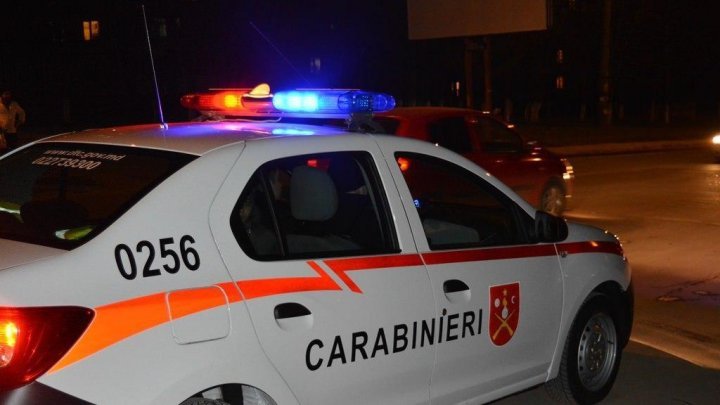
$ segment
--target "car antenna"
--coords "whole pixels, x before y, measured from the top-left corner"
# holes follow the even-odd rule
[[[167,124],[164,119],[162,105],[156,73],[149,32],[146,13],[144,4],[141,4],[145,31],[146,35],[153,78],[154,83],[154,87],[158,109],[160,121],[161,125],[164,130],[168,128]]]

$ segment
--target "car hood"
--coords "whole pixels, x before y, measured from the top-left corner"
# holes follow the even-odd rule
[[[61,254],[65,252],[64,250],[37,245],[20,242],[4,239],[0,239],[0,270],[9,268],[33,262]]]
[[[598,241],[619,242],[619,238],[611,232],[594,226],[572,222],[567,222],[569,230],[569,241]]]

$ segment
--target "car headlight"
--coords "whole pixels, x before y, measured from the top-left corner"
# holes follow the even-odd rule
[[[712,137],[712,144],[715,145],[720,145],[720,134],[717,134]]]
[[[565,168],[563,175],[563,179],[566,181],[572,180],[574,177],[574,169],[572,165],[568,159],[564,158],[561,159],[561,160]],[[719,138],[717,142],[720,142],[720,133],[717,137]]]

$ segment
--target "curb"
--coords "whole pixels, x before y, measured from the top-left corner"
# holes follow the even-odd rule
[[[584,145],[560,147],[546,147],[550,151],[561,156],[579,156],[600,155],[617,154],[636,153],[651,152],[667,150],[698,149],[709,148],[708,140],[691,140],[679,141],[675,141],[659,141],[637,142],[625,142]]]

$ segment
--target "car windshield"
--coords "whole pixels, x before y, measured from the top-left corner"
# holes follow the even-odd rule
[[[171,152],[124,147],[87,144],[53,143],[40,143],[0,159],[0,238],[8,239],[67,249],[71,249],[85,242],[104,229],[159,183],[193,159],[193,156]]]

